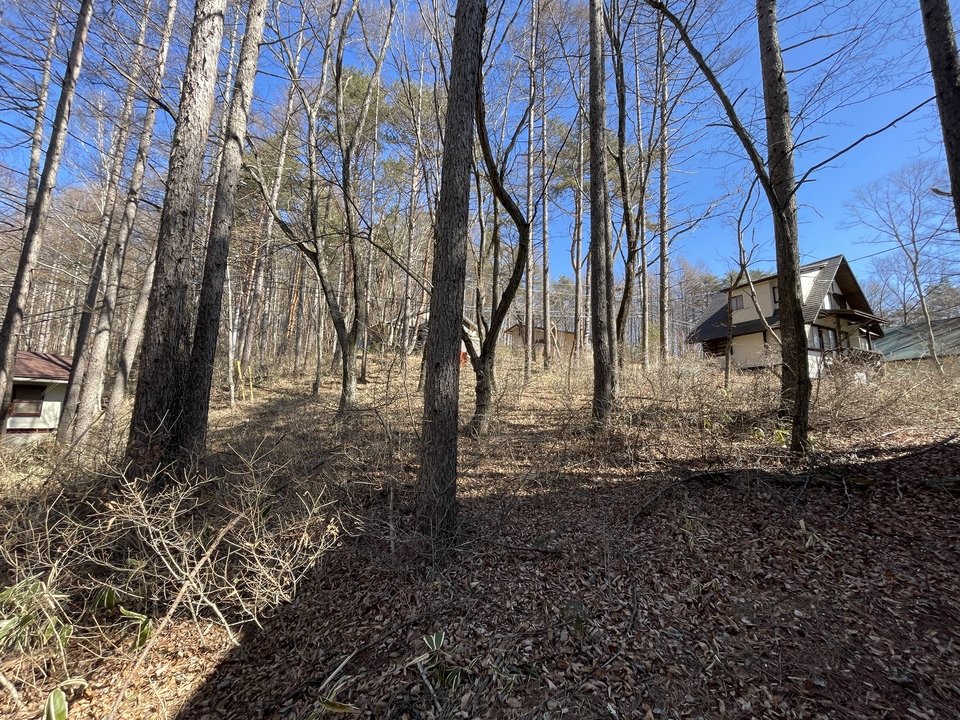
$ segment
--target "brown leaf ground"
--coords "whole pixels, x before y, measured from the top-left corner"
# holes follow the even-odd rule
[[[613,429],[591,432],[587,394],[585,378],[543,374],[525,386],[513,370],[501,374],[501,419],[489,438],[462,441],[459,494],[462,543],[447,561],[436,563],[412,529],[418,414],[414,382],[385,367],[363,391],[365,409],[344,422],[333,419],[336,388],[329,382],[319,402],[304,398],[305,383],[276,382],[240,411],[221,410],[215,417],[220,462],[257,444],[293,472],[349,489],[349,532],[299,586],[295,599],[244,630],[236,647],[216,624],[196,625],[186,617],[166,630],[135,677],[126,676],[133,658],[118,651],[84,669],[90,686],[72,702],[70,718],[105,718],[126,687],[117,718],[325,718],[340,701],[374,718],[953,718],[960,704],[960,523],[956,495],[928,486],[929,479],[960,476],[960,444],[949,439],[958,426],[956,378],[920,386],[911,373],[886,378],[884,389],[821,386],[814,426],[817,454],[805,465],[790,464],[769,411],[773,382],[745,375],[731,395],[718,390],[716,373],[630,374],[624,384],[624,406]],[[426,659],[424,636],[443,632],[443,650]]]

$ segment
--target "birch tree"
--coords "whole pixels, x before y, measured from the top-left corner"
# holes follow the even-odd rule
[[[66,143],[68,127],[77,84],[83,62],[85,48],[94,6],[93,0],[82,0],[78,13],[69,54],[60,89],[60,94],[42,170],[39,177],[35,201],[31,209],[17,268],[0,332],[0,418],[6,417],[12,389],[11,378],[31,287],[31,280],[47,227],[60,165]],[[6,425],[5,421],[0,426],[0,435],[4,432]]]

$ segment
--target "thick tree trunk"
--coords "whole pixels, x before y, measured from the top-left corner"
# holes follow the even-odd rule
[[[809,407],[811,388],[799,269],[799,238],[797,220],[796,182],[793,158],[793,143],[788,89],[779,41],[776,0],[757,0],[757,9],[761,67],[766,115],[769,178],[772,192],[776,200],[774,216],[779,293],[782,354],[781,413],[792,415],[791,449],[798,452],[808,449]]]
[[[595,421],[604,425],[610,419],[615,399],[616,369],[615,353],[611,341],[613,337],[611,298],[612,272],[609,261],[611,255],[607,187],[605,102],[605,74],[603,48],[603,0],[590,0],[590,81],[589,88],[590,144],[591,232],[590,258],[593,280],[590,287],[593,354],[594,362],[594,384],[592,414]]]
[[[235,79],[235,85],[229,107],[213,210],[191,355],[190,370],[185,382],[182,416],[179,426],[178,450],[197,453],[204,451],[214,364],[219,334],[225,275],[235,212],[237,191],[247,128],[247,121],[252,99],[267,4],[266,0],[250,0],[247,10],[245,27]]]
[[[128,460],[136,471],[171,459],[171,441],[183,408],[183,385],[190,361],[189,336],[190,322],[189,309],[191,266],[190,250],[196,213],[200,174],[213,111],[218,62],[223,31],[226,0],[197,0],[181,94],[178,117],[173,139],[157,244],[155,278],[151,291],[142,349],[139,374],[127,451]]]
[[[424,357],[426,367],[421,462],[418,480],[420,489],[420,523],[438,549],[451,547],[457,532],[456,494],[459,405],[460,345],[462,332],[467,250],[466,246],[470,214],[470,176],[472,167],[475,111],[481,79],[481,52],[486,10],[485,0],[458,0],[455,23],[445,127],[441,186],[438,210],[428,339]]]
[[[40,176],[34,204],[26,228],[23,245],[0,332],[0,435],[5,432],[7,412],[12,390],[11,378],[32,281],[32,276],[42,244],[50,211],[60,163],[67,138],[67,131],[77,83],[82,65],[86,41],[93,11],[94,0],[82,0],[61,87],[60,95],[52,127],[52,131]]]
[[[148,99],[119,228],[112,249],[112,258],[108,266],[104,294],[94,329],[89,359],[84,381],[79,394],[77,416],[73,435],[75,439],[85,436],[99,409],[108,361],[108,356],[126,256],[137,215],[152,142],[158,104]],[[152,282],[154,263],[152,250],[151,257],[145,273],[146,287],[141,287],[121,354],[121,363],[107,407],[107,414],[111,420],[124,396],[131,366],[141,338],[147,300]],[[178,3],[172,0],[168,5],[160,40],[154,59],[149,97],[159,97],[161,93],[172,32]]]
[[[960,229],[960,62],[949,0],[919,0],[941,123],[948,169],[957,225]]]

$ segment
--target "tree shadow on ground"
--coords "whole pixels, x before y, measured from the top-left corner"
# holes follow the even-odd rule
[[[796,468],[729,468],[706,471],[696,462],[679,463],[645,474],[604,473],[591,463],[578,465],[574,454],[539,458],[479,462],[467,447],[460,487],[461,546],[446,564],[435,568],[410,530],[414,504],[412,468],[398,468],[391,494],[370,493],[367,530],[332,550],[300,586],[296,598],[245,630],[238,647],[228,650],[176,714],[178,720],[209,718],[314,718],[348,702],[372,718],[566,717],[806,717],[951,716],[960,701],[956,628],[960,626],[960,595],[957,499],[928,480],[960,476],[960,446],[942,442],[895,453],[878,447]],[[443,631],[443,647],[428,656],[424,637]],[[157,652],[150,666],[172,662],[173,648]]]

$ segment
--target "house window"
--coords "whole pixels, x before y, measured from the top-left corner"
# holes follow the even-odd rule
[[[834,350],[837,346],[837,333],[835,329],[813,325],[809,327],[808,336],[808,347],[811,350],[824,351]]]
[[[11,417],[40,417],[42,414],[42,410],[45,387],[41,385],[19,385],[15,384],[13,387],[10,414]]]
[[[772,299],[774,308],[779,307],[780,300],[779,295],[779,289],[777,285],[772,285]]]
[[[835,329],[831,328],[820,328],[823,350],[834,350],[837,346],[837,333]]]
[[[737,295],[733,295],[730,299],[730,309],[733,311],[742,310],[744,306],[743,297],[742,293]]]

